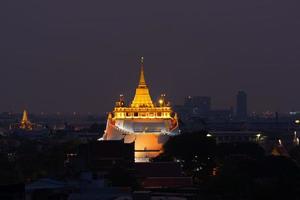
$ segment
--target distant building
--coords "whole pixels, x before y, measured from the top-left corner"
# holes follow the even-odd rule
[[[266,137],[261,132],[255,131],[213,131],[208,135],[216,138],[216,140],[217,144],[222,143],[230,143],[249,142],[262,143],[265,139]]]
[[[219,109],[211,110],[210,115],[210,120],[223,120],[227,121],[232,119],[233,115],[233,109],[231,108],[229,109]]]
[[[10,131],[14,134],[20,136],[26,136],[34,138],[37,137],[41,137],[45,136],[49,134],[49,130],[42,125],[30,122],[28,115],[28,113],[25,109],[23,112],[21,121],[19,123],[15,123],[10,125]]]
[[[206,117],[210,114],[211,108],[211,97],[205,96],[189,96],[185,98],[184,106],[189,109],[190,114],[194,117]]]
[[[247,119],[247,94],[243,91],[239,91],[236,98],[236,115],[237,119],[239,119],[243,120]]]
[[[31,122],[30,122],[29,118],[28,113],[25,109],[23,112],[21,121],[18,123],[11,124],[10,129],[18,129],[26,131],[31,131],[38,128],[41,128],[41,126],[37,124],[35,124]]]

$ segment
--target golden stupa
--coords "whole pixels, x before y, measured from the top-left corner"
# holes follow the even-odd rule
[[[23,112],[22,119],[20,123],[20,124],[19,128],[22,129],[27,130],[31,130],[33,129],[33,125],[32,124],[29,120],[27,111],[25,109]]]
[[[165,100],[165,95],[161,95],[156,105],[153,102],[150,95],[149,89],[146,83],[144,73],[144,63],[142,57],[141,62],[141,69],[138,87],[137,86],[133,102],[128,106],[126,106],[123,95],[120,95],[120,100],[117,102],[113,112],[108,114],[106,129],[101,140],[124,140],[125,143],[130,143],[135,142],[135,157],[136,161],[149,161],[149,159],[155,157],[161,153],[163,145],[170,137],[179,134],[177,115],[172,110],[170,104]]]

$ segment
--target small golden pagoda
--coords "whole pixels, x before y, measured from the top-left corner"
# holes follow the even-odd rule
[[[27,111],[25,109],[23,112],[22,120],[21,120],[19,128],[21,129],[28,130],[32,130],[33,128],[32,124],[29,120]]]
[[[126,106],[123,95],[120,95],[120,99],[117,101],[113,112],[108,114],[107,126],[104,134],[102,140],[119,140],[124,139],[125,144],[135,142],[135,155],[136,161],[147,161],[151,158],[155,157],[162,152],[163,145],[169,138],[171,136],[179,134],[177,115],[172,110],[169,102],[166,101],[166,95],[162,94],[156,104],[152,101],[148,87],[145,80],[144,71],[144,61],[142,57],[141,62],[141,69],[138,87],[137,86],[133,102],[128,106]]]

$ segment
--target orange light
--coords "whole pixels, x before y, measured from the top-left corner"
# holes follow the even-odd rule
[[[160,106],[161,105],[163,104],[163,100],[161,98],[159,101]]]

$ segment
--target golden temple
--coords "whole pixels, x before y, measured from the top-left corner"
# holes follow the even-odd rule
[[[22,119],[20,123],[20,127],[18,128],[22,129],[27,130],[32,130],[33,128],[32,124],[29,120],[27,111],[25,109],[23,112]]]
[[[166,101],[165,94],[161,95],[157,103],[153,103],[149,90],[145,80],[144,69],[144,61],[142,57],[141,62],[141,69],[138,87],[137,86],[133,102],[128,106],[126,106],[123,95],[120,95],[120,99],[116,103],[116,105],[112,113],[109,113],[105,132],[103,136],[102,140],[124,140],[125,143],[130,143],[135,142],[135,157],[137,161],[147,161],[151,158],[155,157],[161,153],[163,145],[169,138],[171,136],[179,134],[177,115],[173,112],[169,102]]]

